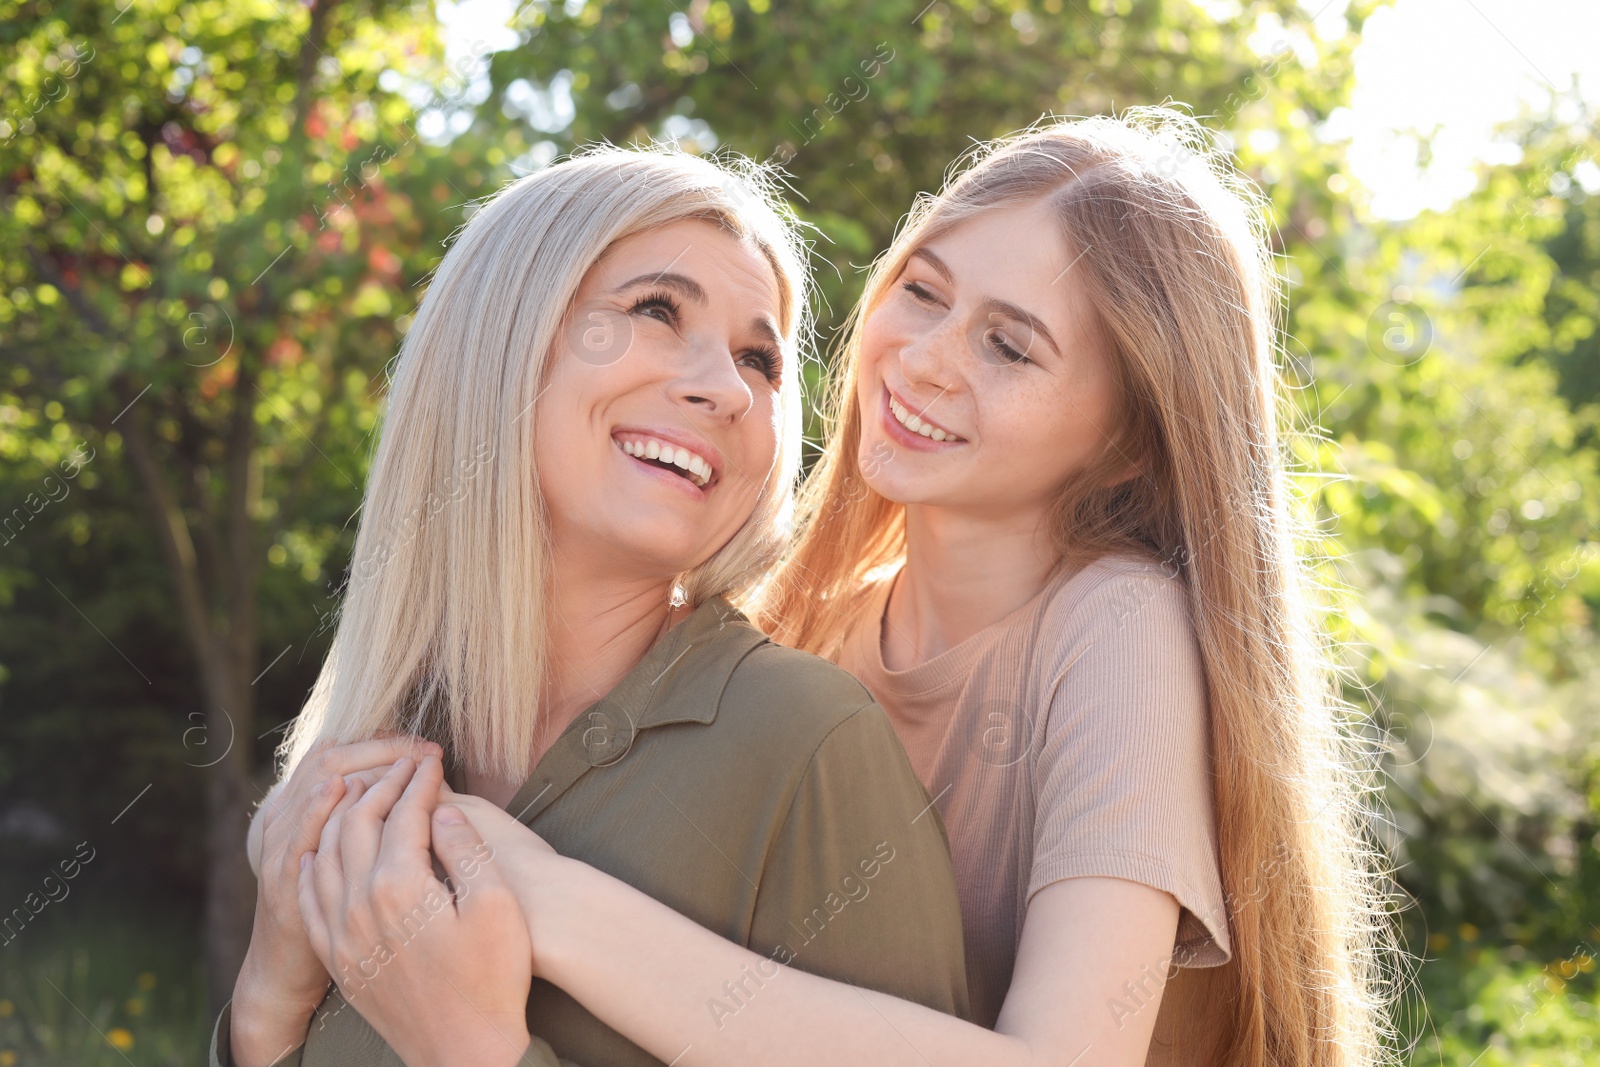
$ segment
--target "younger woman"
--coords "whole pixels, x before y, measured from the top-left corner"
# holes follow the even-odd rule
[[[686,1064],[1223,1064],[1346,1067],[1379,1057],[1373,967],[1377,920],[1357,827],[1357,802],[1291,520],[1276,369],[1277,288],[1255,203],[1189,118],[1159,109],[1040,127],[985,150],[939,195],[922,202],[873,271],[838,374],[834,428],[802,503],[803,534],[756,601],[757,617],[779,640],[833,657],[857,674],[885,707],[951,834],[977,1025],[805,973],[785,973],[749,998],[730,998],[721,982],[756,958],[623,884],[551,852],[501,812],[467,800],[467,813],[515,868],[537,970],[646,1049]]]

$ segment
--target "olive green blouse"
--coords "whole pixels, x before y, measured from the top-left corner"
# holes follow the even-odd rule
[[[778,963],[896,995],[967,1019],[969,1015],[960,914],[944,827],[882,710],[854,677],[823,659],[774,644],[723,598],[715,596],[673,627],[612,690],[565,729],[506,808],[561,852],[624,880],[713,931]],[[522,1064],[645,1065],[659,1062],[551,984],[535,979],[526,1014],[533,1043]],[[362,1017],[332,988],[312,1020],[305,1042],[279,1062],[297,1067],[394,1067],[402,1062]],[[705,992],[705,1010],[716,1020],[733,1015],[763,980],[754,973]],[[224,1008],[211,1041],[211,1067],[233,1067],[228,1044],[230,1011]],[[447,780],[462,790],[462,769],[447,755]]]

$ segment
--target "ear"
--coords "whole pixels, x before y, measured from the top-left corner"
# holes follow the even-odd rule
[[[1138,447],[1137,439],[1127,434],[1119,434],[1114,437],[1108,437],[1101,461],[1102,476],[1098,483],[1099,488],[1110,489],[1148,473],[1145,449]]]
[[[1142,463],[1130,460],[1115,464],[1110,472],[1100,483],[1100,487],[1110,489],[1141,476],[1145,473]]]

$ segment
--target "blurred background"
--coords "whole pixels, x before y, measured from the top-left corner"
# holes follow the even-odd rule
[[[1600,273],[1600,8],[1590,0],[881,0],[686,0],[424,3],[401,0],[0,0],[0,942],[0,1064],[196,1064],[247,941],[254,886],[243,859],[244,816],[270,783],[272,750],[306,694],[327,648],[389,364],[445,242],[479,198],[586,141],[658,138],[785,162],[793,205],[814,228],[823,355],[898,218],[965,147],[1038,119],[1178,100],[1224,137],[1269,198],[1290,299],[1285,364],[1305,427],[1300,485],[1320,524],[1348,697],[1380,765],[1388,816],[1373,825],[1399,872],[1395,910],[1414,962],[1396,977],[1404,1061],[1460,1067],[1600,1063],[1600,653],[1596,644]]]

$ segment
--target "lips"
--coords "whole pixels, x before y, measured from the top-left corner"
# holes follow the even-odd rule
[[[910,448],[920,451],[940,451],[967,443],[966,439],[922,416],[917,407],[905,402],[885,386],[882,408],[882,420],[891,438]]]
[[[613,441],[621,451],[643,467],[670,477],[701,496],[719,482],[722,461],[719,453],[708,443],[678,432],[655,428],[618,428],[612,432]]]

